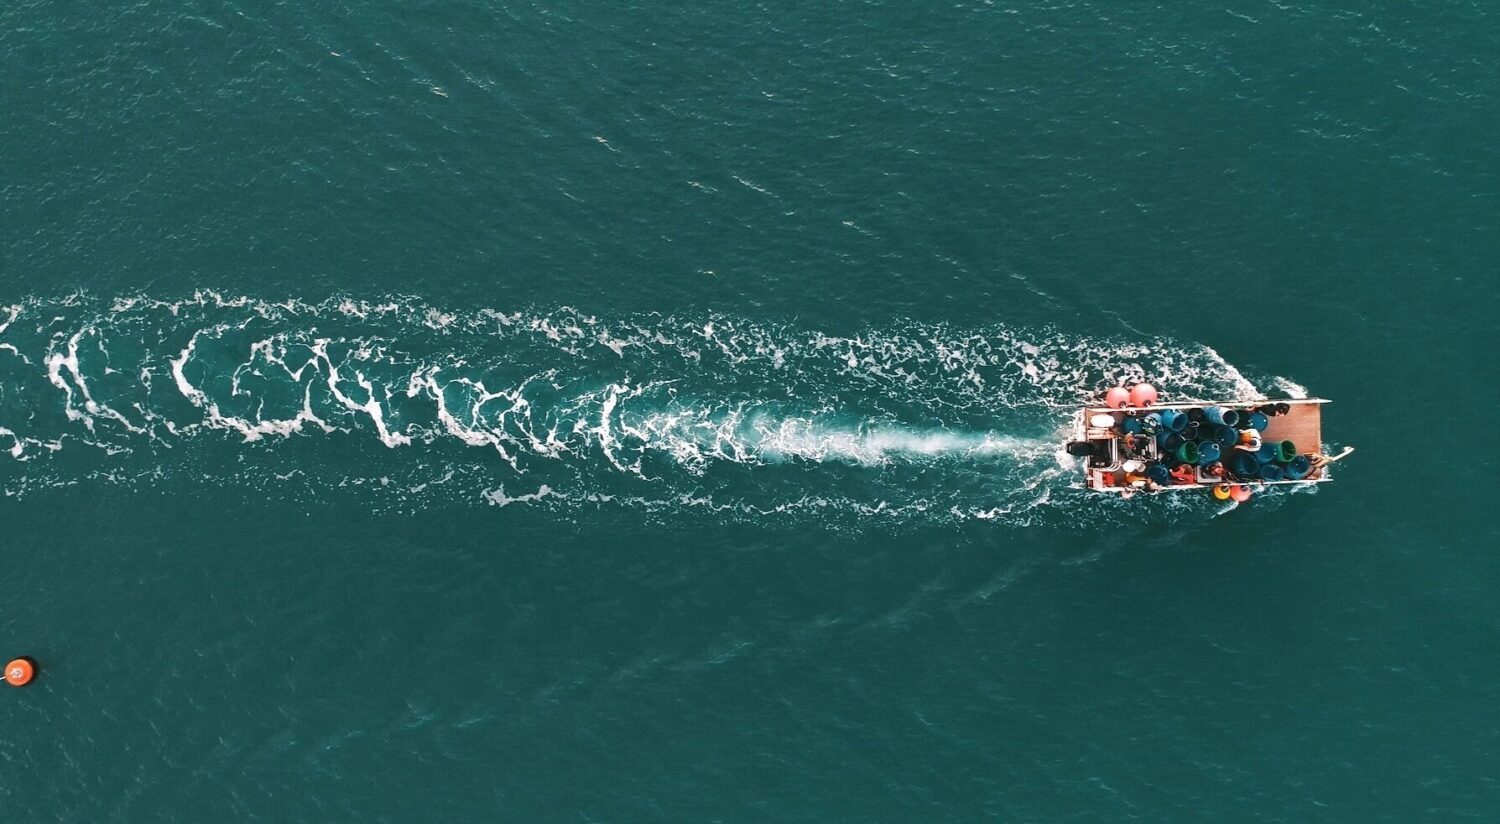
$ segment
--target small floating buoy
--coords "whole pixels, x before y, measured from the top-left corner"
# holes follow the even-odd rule
[[[1230,496],[1235,502],[1240,503],[1248,501],[1252,497],[1252,492],[1249,487],[1242,485],[1235,485],[1230,490]]]
[[[1158,393],[1155,387],[1148,383],[1139,383],[1130,389],[1129,396],[1129,400],[1132,405],[1138,407],[1144,407],[1154,405],[1158,399]]]
[[[1131,400],[1131,392],[1123,387],[1116,386],[1109,389],[1105,395],[1105,402],[1106,406],[1117,409],[1125,407]]]
[[[1228,485],[1222,484],[1214,485],[1212,492],[1215,499],[1221,501],[1229,500],[1232,494],[1231,489]]]
[[[10,661],[5,667],[5,681],[12,686],[21,687],[30,683],[35,674],[35,665],[30,659],[22,657]]]

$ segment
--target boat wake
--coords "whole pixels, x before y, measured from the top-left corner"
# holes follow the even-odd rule
[[[1255,398],[1256,385],[1207,347],[1193,344],[1078,338],[1048,330],[964,329],[907,322],[843,335],[720,315],[599,317],[569,309],[546,312],[448,311],[413,299],[274,302],[203,291],[185,300],[70,298],[0,307],[0,449],[11,456],[0,473],[7,496],[89,481],[148,487],[176,476],[296,497],[369,489],[371,507],[407,510],[468,502],[563,512],[626,506],[662,514],[690,511],[754,517],[775,513],[815,513],[823,519],[1034,521],[1074,493],[1072,465],[1057,449],[1074,408],[1100,385],[1124,377],[1151,378],[1181,395]]]

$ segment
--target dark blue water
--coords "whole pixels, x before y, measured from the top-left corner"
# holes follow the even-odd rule
[[[1500,20],[1482,3],[1176,6],[838,3],[798,9],[738,4],[156,4],[89,9],[43,0],[0,9],[0,585],[0,658],[29,653],[42,665],[34,685],[0,695],[0,801],[16,821],[963,820],[1493,820],[1500,812],[1498,529],[1487,515],[1496,467],[1484,435],[1497,381]],[[1059,449],[1079,403],[1125,378],[1151,378],[1173,399],[1327,396],[1324,447],[1359,446],[1329,486],[1228,507],[1196,495],[1104,502],[1080,489],[1078,467]]]

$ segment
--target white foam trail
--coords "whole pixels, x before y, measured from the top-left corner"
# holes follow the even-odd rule
[[[477,423],[477,411],[485,402],[499,396],[485,390],[481,382],[477,384],[464,378],[456,378],[454,382],[474,389],[478,395],[469,411],[469,420],[467,424],[459,420],[449,407],[443,384],[439,383],[437,376],[438,367],[430,367],[412,374],[408,384],[407,397],[415,397],[419,394],[424,394],[435,402],[439,420],[445,431],[467,445],[478,447],[491,446],[505,460],[515,468],[517,460],[506,448],[502,440],[503,431],[496,431],[479,427]]]
[[[0,436],[6,436],[12,438],[13,442],[9,452],[13,458],[21,459],[24,451],[24,445],[21,438],[13,431],[4,427],[0,427]]]
[[[94,432],[94,416],[102,416],[116,420],[130,432],[143,435],[146,430],[133,424],[123,415],[105,403],[97,401],[90,392],[88,384],[80,369],[78,346],[81,337],[87,332],[93,331],[93,327],[86,327],[68,338],[66,355],[59,354],[54,350],[45,357],[44,362],[47,368],[48,378],[52,384],[65,392],[65,414],[71,420],[81,420],[90,432]],[[83,410],[76,409],[73,404],[75,386],[83,402]],[[67,372],[67,380],[62,373],[64,368]]]
[[[0,325],[0,334],[4,334],[10,326],[19,316],[23,307],[18,304],[4,308],[8,316]],[[28,365],[32,363],[13,343],[0,343],[0,350],[9,352]]]
[[[338,368],[329,357],[327,350],[330,339],[316,339],[311,350],[328,366],[327,385],[331,395],[351,411],[362,412],[369,416],[382,443],[389,447],[407,445],[412,442],[411,436],[390,430],[385,420],[384,411],[372,382],[360,370],[354,370],[354,382],[367,393],[365,403],[355,401],[339,389],[340,380]],[[390,388],[385,388],[385,401],[391,398]]]
[[[485,493],[484,497],[493,505],[502,507],[515,503],[531,503],[538,502],[549,496],[555,495],[554,491],[546,484],[542,484],[534,493],[521,494],[513,497],[507,496],[503,486]]]
[[[756,424],[759,436],[755,444],[757,453],[770,458],[798,458],[814,460],[838,460],[867,465],[879,465],[905,458],[1024,456],[1056,447],[1052,442],[1036,439],[1017,438],[993,432],[973,433],[889,427],[843,429],[798,419]]]
[[[186,364],[193,354],[200,332],[194,332],[185,347],[181,350],[176,358],[170,359],[171,371],[178,390],[181,394],[197,407],[206,408],[209,402],[205,394],[194,386],[186,377],[184,372]]]
[[[73,406],[74,393],[73,384],[63,378],[62,373],[63,368],[67,368],[68,372],[74,377],[74,382],[80,379],[77,352],[77,341],[81,332],[69,339],[69,350],[66,356],[51,352],[43,360],[47,368],[47,375],[50,382],[65,393],[64,410],[68,420],[81,420],[89,430],[93,430],[93,419]]]
[[[1234,400],[1257,400],[1265,397],[1264,393],[1260,390],[1234,366],[1230,364],[1215,350],[1211,347],[1204,345],[1202,348],[1224,372],[1226,376],[1232,383],[1236,395]]]
[[[647,387],[641,386],[633,388],[624,383],[613,383],[606,388],[603,399],[599,407],[598,426],[583,430],[595,436],[600,450],[610,464],[620,471],[645,478],[640,458],[633,464],[623,463],[618,454],[621,446],[613,431],[616,424],[616,408],[621,401],[636,397],[643,393]]]
[[[185,368],[193,354],[202,331],[194,333],[177,357],[169,360],[175,384],[180,394],[195,406],[204,410],[206,417],[204,424],[210,428],[227,429],[239,432],[246,442],[257,441],[267,435],[291,436],[302,431],[304,423],[312,423],[328,433],[336,430],[313,411],[310,387],[304,390],[302,409],[295,417],[288,419],[258,419],[253,421],[243,417],[223,414],[218,403],[212,400],[186,377]],[[166,425],[170,432],[176,433],[178,429],[169,421]],[[222,332],[225,327],[216,327],[215,331]],[[299,379],[301,374],[299,369],[295,374]]]
[[[1295,399],[1305,399],[1309,397],[1309,392],[1307,388],[1296,382],[1288,378],[1278,376],[1271,379],[1274,385],[1289,397]]]

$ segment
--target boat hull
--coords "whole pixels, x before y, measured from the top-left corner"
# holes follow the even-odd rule
[[[1080,459],[1085,488],[1105,494],[1156,494],[1237,486],[1307,486],[1331,481],[1326,465],[1332,460],[1323,455],[1321,423],[1325,399],[1300,399],[1283,401],[1162,403],[1116,410],[1103,405],[1087,405],[1077,414],[1069,452]],[[1194,446],[1183,450],[1162,420],[1186,427],[1190,417],[1198,430],[1213,429],[1228,443],[1206,438],[1188,442]],[[1218,415],[1227,420],[1226,409],[1243,419],[1231,436],[1212,420]],[[1257,414],[1258,429],[1247,424],[1260,407],[1277,407]],[[1289,468],[1296,477],[1284,477]],[[1277,448],[1288,441],[1292,447]],[[1256,449],[1270,443],[1271,449]]]

